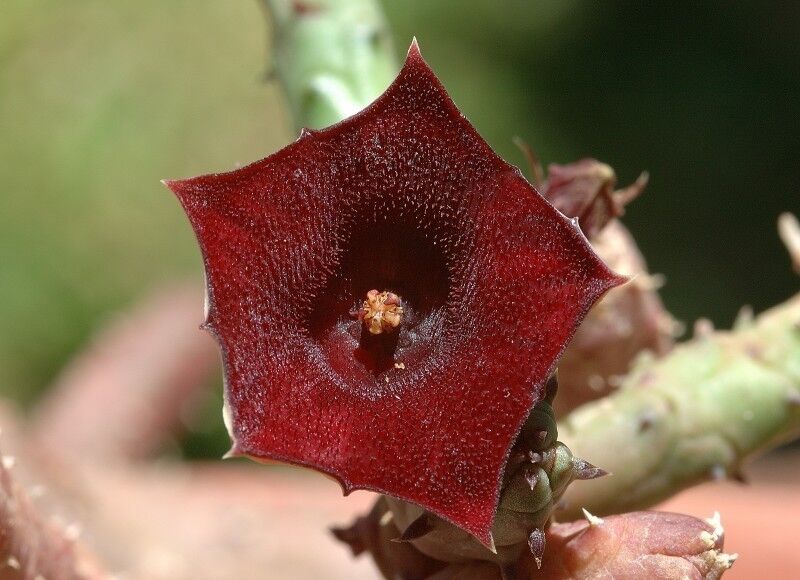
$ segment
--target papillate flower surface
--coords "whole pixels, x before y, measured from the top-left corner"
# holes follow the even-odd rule
[[[575,221],[567,219],[534,191],[517,170],[498,157],[466,121],[413,44],[403,68],[389,89],[365,110],[325,130],[303,132],[297,141],[261,161],[229,173],[166,182],[182,203],[199,241],[206,268],[208,300],[206,326],[220,342],[226,374],[226,414],[233,443],[231,454],[309,466],[337,478],[346,493],[356,489],[374,490],[416,503],[489,543],[506,457],[532,406],[542,397],[543,386],[584,314],[605,291],[622,282],[593,253]]]

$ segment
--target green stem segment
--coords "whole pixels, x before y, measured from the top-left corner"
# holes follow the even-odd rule
[[[317,129],[333,124],[363,109],[385,90],[395,77],[398,67],[389,31],[378,2],[371,0],[262,0],[272,16],[273,26],[273,54],[275,71],[284,89],[294,122],[298,130],[302,128]]]
[[[720,476],[739,477],[741,463],[750,456],[800,433],[800,294],[764,313],[754,321],[744,320],[732,331],[701,334],[660,360],[641,360],[626,378],[619,392],[576,410],[559,424],[559,436],[574,453],[611,472],[612,476],[589,482],[576,482],[565,492],[566,512],[556,513],[556,517],[564,521],[579,518],[583,507],[598,515],[623,512],[650,506],[689,486]]]

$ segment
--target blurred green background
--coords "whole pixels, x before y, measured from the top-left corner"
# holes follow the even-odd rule
[[[677,3],[492,0],[385,0],[400,55],[413,35],[457,103],[493,146],[515,165],[524,163],[510,139],[517,134],[532,144],[545,162],[565,162],[592,155],[613,165],[625,185],[646,168],[652,174],[649,190],[625,215],[654,271],[667,275],[664,298],[675,316],[688,322],[702,315],[727,326],[743,303],[760,310],[785,298],[799,287],[775,232],[775,217],[785,209],[800,213],[800,130],[796,117],[800,71],[800,2]],[[101,323],[148,288],[170,279],[194,276],[201,285],[201,263],[191,231],[176,202],[158,180],[223,170],[263,157],[293,139],[279,87],[269,80],[268,25],[255,0],[2,0],[0,18],[0,391],[30,403]]]

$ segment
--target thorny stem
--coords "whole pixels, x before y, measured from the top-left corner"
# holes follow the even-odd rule
[[[739,478],[741,463],[754,454],[800,433],[800,298],[799,294],[784,303],[762,314],[754,322],[745,317],[733,331],[696,333],[695,337],[658,361],[642,359],[625,379],[619,392],[577,409],[559,424],[559,435],[573,452],[610,472],[613,476],[590,482],[578,482],[565,492],[566,510],[555,515],[563,521],[580,518],[581,507],[600,515],[647,507],[689,486],[717,477]]]

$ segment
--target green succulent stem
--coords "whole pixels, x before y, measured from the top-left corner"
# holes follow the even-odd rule
[[[559,423],[559,436],[574,453],[611,472],[612,476],[589,482],[576,482],[565,493],[566,511],[556,514],[563,521],[579,518],[583,507],[598,515],[624,512],[650,506],[685,488],[713,478],[726,477],[739,478],[743,462],[759,452],[787,440],[800,433],[800,294],[755,318],[744,316],[731,332],[701,332],[662,359],[641,358],[615,394],[579,408]]]
[[[371,0],[262,0],[272,18],[274,71],[283,87],[295,126],[298,130],[302,128],[316,129],[331,125],[363,109],[385,90],[394,78],[398,69],[390,32],[378,2]]]

